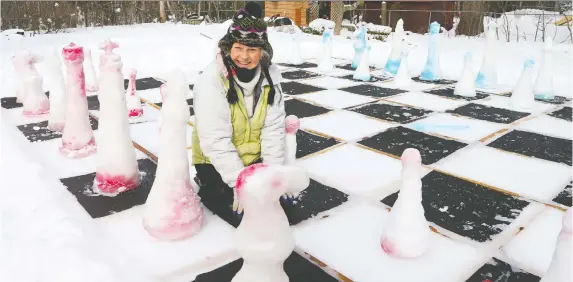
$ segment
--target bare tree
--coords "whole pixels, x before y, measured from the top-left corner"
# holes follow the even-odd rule
[[[161,23],[165,23],[166,19],[165,12],[165,7],[163,6],[165,6],[164,2],[166,1],[159,1],[159,5],[160,9],[159,13],[160,17],[160,21]]]

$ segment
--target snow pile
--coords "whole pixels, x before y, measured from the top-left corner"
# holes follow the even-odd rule
[[[334,28],[335,26],[335,22],[330,20],[322,19],[316,19],[311,22],[310,22],[308,26],[314,29],[320,30],[330,28]]]
[[[392,28],[388,26],[378,25],[371,23],[367,23],[366,26],[369,31],[379,33],[388,33],[388,34],[392,32]]]
[[[556,27],[555,23],[564,17],[557,12],[546,11],[535,9],[523,9],[504,13],[498,18],[484,17],[484,23],[489,25],[493,24],[497,26],[497,37],[501,40],[505,41],[532,42],[543,42],[543,37],[553,37],[555,43],[572,43],[571,33],[566,25]]]

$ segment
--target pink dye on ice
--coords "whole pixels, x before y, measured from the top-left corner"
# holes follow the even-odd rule
[[[289,116],[285,118],[285,129],[287,134],[295,134],[298,130],[300,126],[300,121],[296,116],[292,115]]]
[[[62,49],[62,55],[65,61],[66,61],[72,65],[72,71],[73,75],[70,78],[74,80],[74,84],[80,85],[80,94],[82,97],[86,97],[85,75],[83,67],[84,54],[83,53],[83,47],[77,46],[73,43],[71,43]]]
[[[131,69],[129,76],[130,89],[130,95],[133,96],[135,95],[136,87],[135,83],[136,75],[136,71],[135,69]]]
[[[112,176],[107,174],[97,173],[96,171],[96,181],[98,190],[104,193],[108,193],[112,194],[120,191],[123,192],[135,189],[140,184],[139,177],[139,173],[129,178],[124,175],[118,175]]]
[[[160,93],[162,100],[162,102],[165,102],[165,93],[166,83],[165,83],[161,85],[160,88]]]
[[[381,243],[381,246],[382,248],[387,254],[392,255],[393,255],[395,251],[394,248],[394,244],[390,242],[391,241],[387,239],[383,239]]]
[[[114,49],[119,47],[120,46],[116,43],[108,39],[107,40],[106,39],[102,45],[101,45],[100,49],[104,50],[106,54],[111,54],[113,50]]]
[[[143,114],[143,109],[130,109],[129,112],[128,116],[131,118],[132,117],[141,117]]]
[[[93,136],[87,144],[77,144],[75,147],[73,142],[67,141],[62,141],[62,145],[59,149],[60,153],[70,158],[82,158],[96,152],[96,147],[95,140]],[[75,142],[76,137],[72,137],[71,140]]]
[[[268,165],[263,163],[257,163],[259,164],[254,164],[247,167],[242,170],[238,176],[236,182],[235,189],[237,193],[237,195],[240,195],[241,190],[246,182],[247,178],[255,173],[255,171],[261,168],[265,168],[269,166]]]
[[[23,115],[28,116],[38,116],[48,114],[50,109],[49,102],[49,100],[45,100],[40,106],[38,109],[32,110],[25,110],[23,111]]]
[[[62,55],[64,60],[70,61],[74,61],[79,60],[83,61],[84,57],[83,51],[83,47],[79,46],[78,46],[73,42],[63,48],[62,51]]]
[[[80,150],[89,146],[94,146],[95,144],[95,140],[93,137],[85,144],[78,144],[75,142],[76,137],[72,137],[71,140],[73,141],[63,141],[62,144],[63,148],[74,151],[76,150]]]
[[[59,122],[57,123],[53,123],[49,124],[47,128],[52,131],[57,132],[63,132],[64,126],[65,128],[65,123],[63,122]]]
[[[283,183],[282,179],[278,178],[276,178],[271,181],[271,187],[274,189],[279,188],[281,187]]]

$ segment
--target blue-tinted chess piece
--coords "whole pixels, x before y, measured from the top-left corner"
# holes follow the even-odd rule
[[[431,81],[435,81],[440,79],[439,74],[439,62],[437,48],[437,44],[438,36],[440,28],[440,24],[436,22],[430,23],[430,36],[428,50],[428,55],[427,59],[426,64],[420,76],[420,80]]]

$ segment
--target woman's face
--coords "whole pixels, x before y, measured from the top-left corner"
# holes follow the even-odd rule
[[[262,56],[262,51],[260,47],[251,47],[238,43],[233,43],[231,50],[231,58],[236,65],[241,68],[252,69],[257,67]]]

